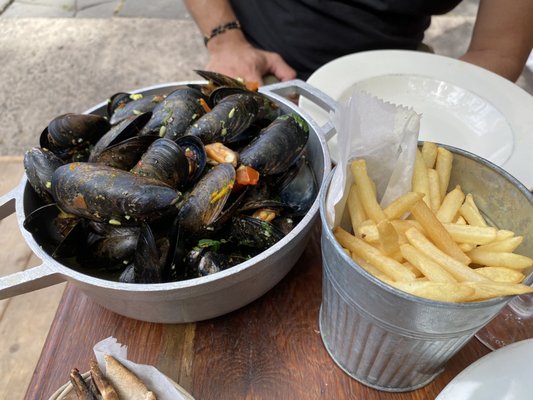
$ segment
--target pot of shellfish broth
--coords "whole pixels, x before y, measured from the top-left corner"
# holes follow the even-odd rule
[[[292,190],[302,199],[309,190],[309,176],[313,178],[312,198],[304,208],[293,204],[287,217],[289,228],[283,226],[281,236],[271,239],[279,229],[265,228],[269,219],[260,221],[260,233],[243,229],[244,235],[236,235],[240,245],[251,246],[263,235],[270,240],[264,248],[247,253],[240,250],[230,256],[222,254],[222,249],[229,246],[234,234],[231,229],[220,229],[226,236],[203,236],[195,231],[197,215],[188,223],[189,208],[182,204],[188,197],[190,189],[183,185],[176,189],[179,199],[174,202],[183,214],[176,224],[175,214],[164,215],[155,223],[128,224],[128,218],[110,218],[105,221],[110,228],[124,228],[134,225],[136,230],[133,234],[136,241],[131,259],[110,267],[98,265],[100,258],[82,253],[88,262],[79,262],[80,253],[72,252],[74,241],[67,242],[65,248],[47,243],[48,231],[38,219],[37,230],[32,232],[27,229],[29,216],[44,204],[28,180],[29,173],[22,179],[17,196],[17,218],[23,234],[30,247],[43,261],[43,265],[34,269],[29,275],[17,279],[16,288],[0,288],[0,294],[6,293],[10,296],[36,289],[65,280],[71,281],[101,305],[122,315],[146,321],[171,323],[197,321],[222,315],[245,305],[264,294],[283,278],[296,262],[305,248],[312,227],[318,216],[318,196],[324,180],[330,169],[330,161],[325,142],[319,127],[290,101],[268,93],[261,96],[275,104],[278,111],[277,119],[289,119],[292,124],[304,126],[307,132],[307,140],[298,157],[299,161],[283,168],[283,173],[277,172],[269,184],[278,187],[285,187],[282,175],[297,164],[306,164],[305,173],[296,173],[305,184],[293,184]],[[177,83],[156,86],[130,92],[144,96],[166,96],[189,83]],[[87,177],[105,175],[100,168],[94,170],[69,163],[69,167],[63,167],[65,176],[82,171]],[[269,207],[278,213],[275,218],[284,213],[276,210],[281,198],[286,202],[295,201],[293,196],[285,194],[264,202],[268,213]],[[178,238],[172,239],[157,254],[153,255],[153,245],[165,242],[165,234],[158,230],[161,225]],[[172,248],[180,248],[180,238],[194,237],[195,243],[186,248],[186,253],[170,256]],[[103,102],[82,114],[105,116],[108,111],[108,102]],[[197,266],[177,273],[176,260],[178,256]],[[206,183],[210,197],[223,196],[226,189],[214,189]],[[233,173],[231,168],[219,168],[225,161],[216,166],[208,166],[209,170],[221,169],[220,176]],[[83,217],[86,230],[103,223]],[[167,272],[153,272],[153,265],[166,262]],[[234,214],[225,224],[240,226]],[[91,232],[92,238],[102,235],[100,231]],[[286,148],[280,159],[289,158]],[[275,154],[266,150],[269,159],[275,158]],[[229,201],[242,201],[232,194]],[[56,198],[61,192],[56,183]],[[243,144],[236,153],[246,148],[247,144]],[[134,265],[141,269],[145,268],[147,272],[139,272]],[[213,111],[211,106],[206,108],[206,113]],[[260,129],[267,129],[268,123]],[[192,82],[193,86],[202,82]]]

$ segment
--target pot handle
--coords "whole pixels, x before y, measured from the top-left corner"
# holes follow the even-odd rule
[[[47,287],[64,281],[61,275],[54,271],[44,264],[39,266],[30,268],[26,270],[17,272],[0,278],[0,300]],[[20,190],[20,186],[1,196],[0,197],[0,220],[1,220],[16,212],[16,199]]]
[[[18,187],[4,195],[0,196],[0,220],[1,220],[14,213],[16,209],[15,205],[16,203],[16,199],[19,189]]]
[[[299,95],[304,97],[327,112],[334,111],[338,108],[338,104],[335,100],[325,93],[304,81],[297,79],[268,85],[260,87],[260,92],[270,95],[283,103],[288,102],[287,98],[292,96]],[[335,133],[335,128],[332,120],[327,120],[329,121],[319,128],[327,142]]]
[[[30,268],[26,270],[17,272],[0,278],[0,300],[37,290],[63,282],[64,280],[60,274],[52,270],[44,263],[38,266]]]

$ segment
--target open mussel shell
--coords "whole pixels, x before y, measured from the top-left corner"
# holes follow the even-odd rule
[[[226,269],[234,265],[230,256],[206,249],[202,249],[198,250],[192,250],[187,256],[185,262],[190,272],[189,274],[197,277],[206,276]]]
[[[193,235],[201,231],[214,222],[221,212],[225,205],[235,181],[236,172],[233,166],[228,163],[221,163],[210,169],[194,186],[180,206],[178,217],[181,228]]]
[[[270,223],[244,214],[233,216],[230,231],[230,236],[231,240],[239,245],[255,249],[256,252],[260,252],[275,244],[286,235],[274,225]]]
[[[67,113],[54,118],[40,136],[40,147],[49,149],[63,159],[68,158],[77,149],[83,149],[94,143],[106,132],[110,129],[110,123],[103,117],[98,115],[88,114],[81,114]]]
[[[282,180],[277,184],[280,189],[279,195],[281,202],[290,207],[295,215],[302,216],[307,212],[316,198],[319,188],[313,171],[308,162],[306,157],[302,156],[288,171],[288,173],[284,175]]]
[[[155,238],[149,225],[144,222],[141,226],[134,257],[134,278],[136,283],[161,283],[163,280],[163,271],[160,262],[160,257]]]
[[[230,87],[244,89],[246,88],[246,83],[242,80],[233,78],[226,75],[211,71],[201,70],[194,70],[197,74],[209,82],[201,87],[205,94],[210,95],[211,92],[219,87]]]
[[[144,136],[135,136],[124,140],[118,143],[109,146],[103,150],[96,156],[93,157],[93,162],[124,170],[131,170],[136,164],[152,143],[160,137],[153,135],[146,135]]]
[[[138,135],[141,130],[151,117],[151,112],[147,112],[145,113],[131,116],[123,120],[119,123],[115,125],[102,136],[95,144],[90,153],[88,161],[91,162],[98,162],[99,155],[107,148],[121,142]]]
[[[244,92],[249,92],[245,88],[239,87],[233,87],[224,86],[215,88],[210,94],[209,97],[209,102],[213,107],[225,98],[230,95],[243,93]]]
[[[126,103],[133,101],[135,94],[124,92],[119,92],[112,95],[107,101],[107,107],[106,109],[108,118],[112,117],[115,110],[124,107]],[[139,95],[143,97],[143,95]]]
[[[45,250],[55,258],[67,256],[73,256],[79,249],[80,244],[84,243],[83,236],[84,234],[83,221],[72,215],[64,213],[55,203],[50,203],[36,209],[26,217],[23,223],[23,227],[34,236]]]
[[[122,268],[133,260],[133,256],[136,248],[140,230],[139,226],[117,226],[92,222],[88,224],[90,228],[87,241],[87,253],[84,260],[79,260],[82,264],[89,265],[93,264],[103,266],[108,269]]]
[[[54,202],[51,193],[51,181],[54,171],[60,166],[64,164],[64,162],[52,152],[44,148],[35,147],[25,153],[23,162],[26,175],[30,184],[40,198],[47,203]]]
[[[192,184],[200,178],[204,172],[207,164],[207,156],[204,144],[198,137],[191,135],[186,135],[178,138],[174,141],[185,151],[189,164],[189,174],[187,182],[188,184]]]

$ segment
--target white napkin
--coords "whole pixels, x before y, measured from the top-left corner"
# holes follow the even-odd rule
[[[394,199],[410,190],[412,170],[416,153],[421,116],[410,108],[383,101],[363,91],[354,90],[347,102],[339,106],[332,118],[336,129],[339,152],[338,162],[326,198],[326,213],[329,226],[346,225],[342,223],[348,189],[353,182],[350,170],[350,162],[356,158],[365,158],[367,165],[368,173],[376,185],[377,196],[383,208]]]
[[[156,394],[158,400],[191,400],[192,396],[181,393],[169,380],[166,376],[153,366],[133,363],[127,359],[127,346],[118,343],[117,339],[112,336],[97,343],[93,348],[100,369],[106,374],[104,355],[107,354],[111,355],[115,358],[122,364],[139,377],[147,386],[152,391]]]

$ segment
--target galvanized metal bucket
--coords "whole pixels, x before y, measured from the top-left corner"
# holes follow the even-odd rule
[[[327,224],[325,216],[325,201],[328,190],[324,190],[321,197],[320,210],[323,227],[322,234],[323,280],[323,299],[320,312],[320,330],[325,347],[335,362],[348,374],[365,385],[384,391],[399,392],[414,390],[428,384],[444,369],[446,362],[466,344],[476,332],[486,324],[510,301],[509,297],[469,303],[449,303],[433,301],[413,296],[395,289],[369,274],[351,259],[337,242]],[[460,184],[465,193],[472,192],[475,196],[476,204],[492,224],[524,236],[525,240],[516,252],[533,258],[533,195],[519,182],[500,168],[470,153],[444,145],[454,154],[453,170],[450,185]],[[533,281],[533,274],[528,270],[529,275],[524,282],[530,285]],[[328,188],[332,177],[331,173],[326,184]]]

